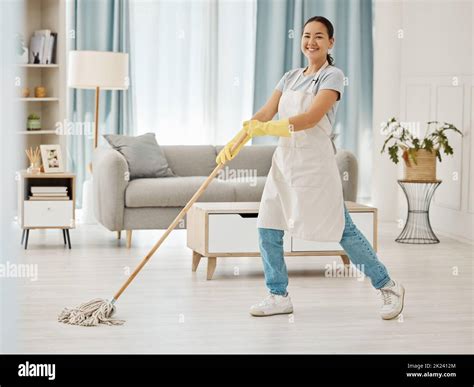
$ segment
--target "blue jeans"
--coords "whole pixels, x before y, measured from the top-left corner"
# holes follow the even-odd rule
[[[363,269],[364,274],[368,276],[376,289],[380,288],[390,281],[387,269],[379,259],[370,244],[353,222],[344,203],[345,215],[345,227],[340,243],[347,254],[351,262],[358,268]],[[288,282],[288,274],[284,258],[283,241],[284,231],[275,229],[263,228],[258,228],[260,250],[263,261],[264,270],[266,285],[272,294],[285,295],[287,290]]]

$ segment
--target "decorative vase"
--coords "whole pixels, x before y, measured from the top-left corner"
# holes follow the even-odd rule
[[[42,98],[46,97],[46,88],[43,86],[36,86],[34,90],[36,99],[37,98]]]
[[[35,162],[37,163],[30,163],[30,165],[27,169],[27,173],[33,174],[37,174],[41,173],[41,163],[39,162]]]
[[[423,149],[419,149],[415,154],[416,164],[410,159],[404,163],[404,179],[411,181],[432,181],[436,180],[436,153],[428,151]]]
[[[83,182],[82,198],[82,203],[81,224],[96,224],[97,221],[94,214],[93,191],[93,179],[92,177]]]

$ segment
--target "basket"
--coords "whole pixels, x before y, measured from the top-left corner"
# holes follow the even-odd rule
[[[436,154],[434,151],[432,152],[422,149],[418,149],[414,154],[416,161],[416,165],[410,158],[409,161],[405,161],[404,168],[404,180],[428,181],[432,181],[436,180]]]

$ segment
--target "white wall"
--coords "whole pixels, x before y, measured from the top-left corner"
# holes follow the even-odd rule
[[[13,353],[17,352],[18,322],[19,318],[18,303],[18,290],[20,282],[17,278],[9,278],[7,269],[10,264],[16,265],[20,243],[21,232],[14,221],[16,213],[16,189],[15,172],[19,170],[24,158],[22,154],[25,147],[21,136],[15,133],[14,129],[18,128],[18,117],[25,117],[25,113],[21,104],[14,101],[17,91],[14,80],[18,80],[18,68],[13,65],[14,56],[8,54],[13,52],[13,37],[18,31],[18,22],[21,18],[24,10],[22,2],[11,2],[0,1],[0,63],[0,116],[2,120],[2,139],[0,143],[0,180],[2,184],[0,191],[0,264],[2,268],[0,276],[0,353]]]
[[[430,120],[446,121],[455,124],[464,134],[463,139],[458,135],[448,135],[450,142],[454,149],[454,156],[443,156],[443,162],[437,164],[437,177],[443,181],[435,194],[430,213],[432,226],[435,232],[473,241],[474,205],[474,153],[471,157],[474,146],[471,130],[474,122],[473,51],[472,25],[474,9],[472,0],[391,1],[375,0],[374,112],[373,197],[373,205],[379,208],[380,221],[406,219],[406,200],[395,180],[402,177],[402,165],[396,166],[389,160],[387,153],[380,155],[383,138],[380,133],[380,123],[394,116],[404,122],[420,122],[421,129],[425,129],[425,123]]]

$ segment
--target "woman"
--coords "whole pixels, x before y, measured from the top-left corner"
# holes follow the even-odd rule
[[[263,301],[251,307],[250,312],[254,317],[293,313],[292,302],[287,292],[288,276],[284,259],[283,246],[284,231],[297,238],[322,242],[339,242],[353,263],[369,277],[373,286],[380,291],[383,301],[381,315],[382,319],[393,319],[402,312],[405,292],[403,286],[390,278],[385,266],[381,263],[367,240],[354,224],[344,203],[341,181],[335,157],[335,148],[331,140],[332,128],[338,104],[344,90],[343,72],[333,65],[333,60],[327,51],[334,46],[334,30],[330,21],[322,16],[311,17],[305,24],[301,40],[301,49],[308,62],[308,67],[291,70],[283,76],[269,100],[249,121],[244,122],[244,127],[224,148],[216,158],[216,162],[224,163],[237,155],[243,145],[231,153],[231,148],[244,132],[247,136],[245,143],[253,137],[267,135],[279,136],[279,142],[272,159],[272,163],[262,196],[257,223],[258,227],[260,250],[263,260],[266,284],[270,293]],[[271,120],[278,111],[280,120]]]

